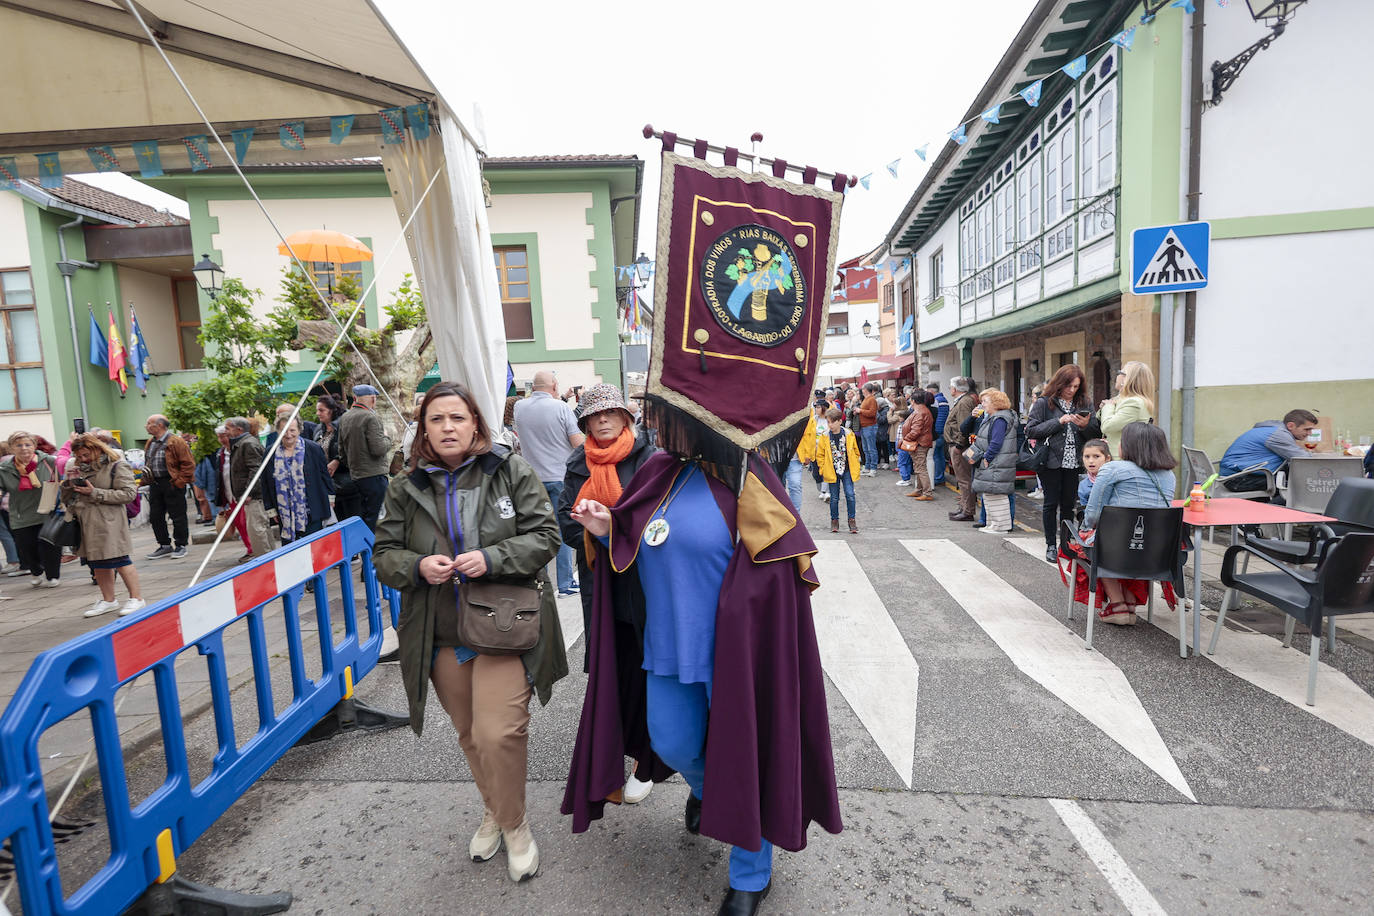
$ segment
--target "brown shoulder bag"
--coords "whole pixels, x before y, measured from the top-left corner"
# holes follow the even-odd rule
[[[540,635],[540,608],[543,586],[541,579],[535,588],[473,580],[458,584],[458,637],[463,645],[475,652],[486,655],[520,655],[534,646]]]

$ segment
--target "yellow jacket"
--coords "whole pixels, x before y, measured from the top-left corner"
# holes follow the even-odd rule
[[[812,415],[808,419],[808,424],[796,450],[796,457],[804,464],[816,461],[819,435],[817,429],[817,419],[813,411]]]
[[[833,461],[833,452],[827,426],[826,434],[815,437],[816,447],[816,460],[824,482],[834,483],[837,479]],[[861,466],[861,460],[856,438],[852,430],[845,428],[844,433],[846,438],[848,458],[848,470],[850,478],[857,481]]]

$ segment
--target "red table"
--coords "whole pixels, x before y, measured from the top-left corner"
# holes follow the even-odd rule
[[[1206,500],[1202,506],[1185,507],[1182,500],[1173,500],[1172,507],[1184,509],[1183,522],[1191,530],[1244,525],[1276,524],[1280,525],[1311,524],[1335,521],[1334,518],[1301,511],[1257,500],[1237,498],[1215,498]],[[1201,554],[1200,539],[1195,539],[1194,547],[1193,650],[1197,654],[1200,643],[1201,575]]]

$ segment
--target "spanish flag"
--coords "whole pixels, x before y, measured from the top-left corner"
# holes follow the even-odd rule
[[[108,339],[109,343],[108,360],[109,379],[118,383],[122,396],[128,389],[128,380],[125,368],[127,357],[112,310],[109,310],[109,328]]]

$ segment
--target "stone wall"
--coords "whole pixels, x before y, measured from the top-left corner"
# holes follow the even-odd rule
[[[1046,340],[1083,333],[1083,343],[1079,355],[1079,363],[1092,387],[1094,378],[1095,353],[1100,351],[1106,362],[1104,383],[1100,372],[1093,402],[1111,396],[1115,374],[1122,364],[1122,312],[1118,302],[1108,307],[1052,324],[1040,326],[1023,332],[978,342],[989,378],[975,378],[980,387],[1000,386],[1003,354],[1020,349],[1026,393],[1052,375],[1054,367],[1046,365]],[[1131,358],[1138,358],[1139,347],[1134,347]],[[1033,363],[1038,363],[1038,370],[1032,370]]]

